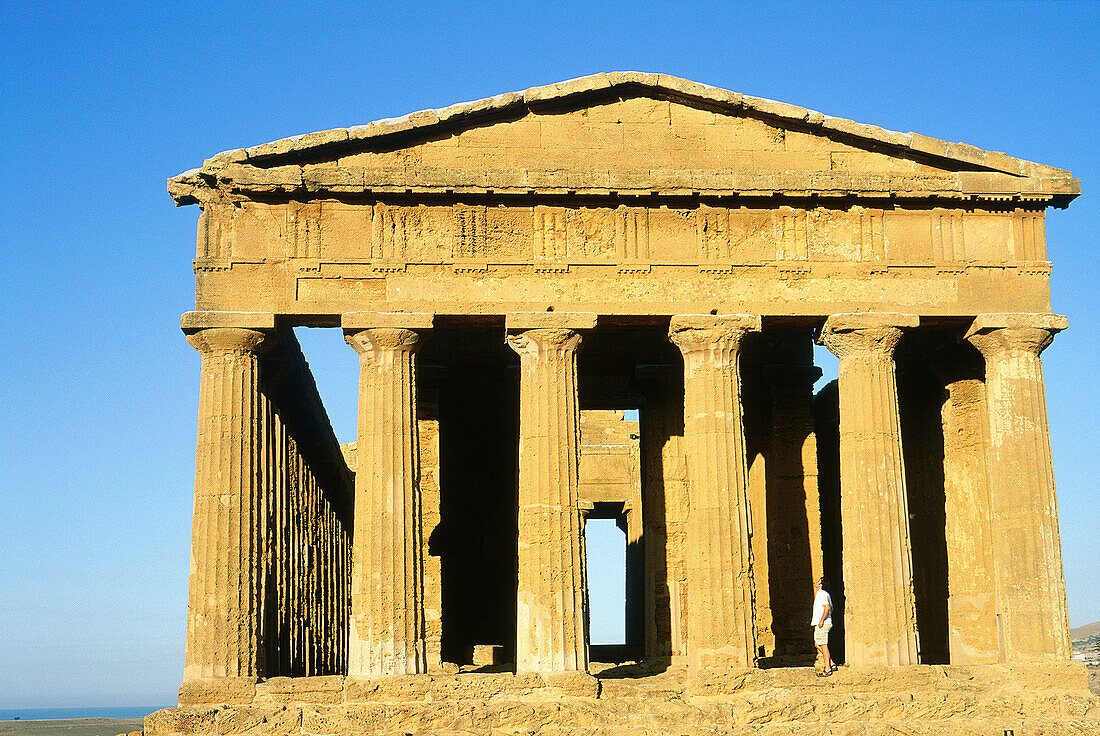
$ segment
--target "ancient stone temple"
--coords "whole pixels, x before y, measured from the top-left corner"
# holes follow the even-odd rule
[[[178,707],[148,717],[147,733],[469,734],[818,733],[829,723],[838,733],[1083,733],[1100,713],[1081,666],[1070,663],[1065,593],[1040,354],[1067,322],[1051,310],[1044,216],[1081,192],[1070,172],[959,144],[885,130],[660,74],[611,73],[223,153],[168,181],[177,205],[199,204],[196,307],[181,319],[186,338],[202,355],[185,673]],[[305,326],[341,329],[360,370],[357,442],[339,446],[292,328]],[[623,644],[590,648],[584,525],[593,518],[614,519],[626,536]],[[815,678],[810,612],[816,578],[833,580],[833,654],[847,665],[831,678]],[[815,341],[839,357],[839,379],[816,390]]]

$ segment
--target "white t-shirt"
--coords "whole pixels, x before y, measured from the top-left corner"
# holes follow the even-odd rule
[[[811,626],[816,626],[821,622],[821,618],[825,611],[826,604],[830,608],[829,615],[825,617],[824,623],[828,625],[832,625],[831,615],[832,605],[831,596],[824,590],[818,590],[814,600]]]

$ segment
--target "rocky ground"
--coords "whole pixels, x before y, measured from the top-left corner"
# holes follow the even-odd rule
[[[47,720],[24,720],[0,721],[0,736],[114,736],[142,730],[143,719],[126,719],[86,718],[81,719]]]

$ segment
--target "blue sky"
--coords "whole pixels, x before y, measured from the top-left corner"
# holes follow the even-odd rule
[[[170,704],[181,681],[199,360],[178,331],[178,316],[193,306],[192,259],[198,208],[174,209],[164,181],[219,151],[610,70],[659,71],[892,129],[968,143],[1072,170],[1087,192],[1067,210],[1049,213],[1047,234],[1055,308],[1072,322],[1044,356],[1072,625],[1100,620],[1096,437],[1100,402],[1094,378],[1100,358],[1095,326],[1100,148],[1097,139],[1100,3],[654,3],[496,2],[299,4],[25,3],[0,1],[0,216],[0,241],[8,262],[0,303],[0,707]],[[302,337],[341,440],[354,437],[355,357],[335,334]]]

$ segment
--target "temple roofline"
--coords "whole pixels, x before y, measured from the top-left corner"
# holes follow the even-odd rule
[[[178,187],[193,183],[200,175],[216,175],[227,167],[240,164],[267,169],[290,163],[289,159],[401,133],[427,133],[432,127],[452,126],[507,112],[551,107],[600,97],[612,89],[633,90],[689,104],[729,112],[737,111],[788,126],[792,125],[916,157],[928,159],[952,169],[1008,174],[1015,177],[1061,180],[1058,194],[1080,193],[1079,180],[1072,179],[1071,172],[961,143],[952,143],[915,133],[901,133],[832,116],[786,103],[753,97],[665,74],[612,71],[435,109],[416,111],[400,117],[382,119],[367,124],[289,137],[265,144],[222,152],[206,160],[200,169],[192,169],[169,180],[169,187],[179,204],[194,202],[192,198],[177,195]]]

